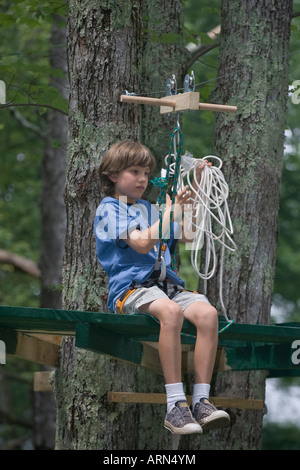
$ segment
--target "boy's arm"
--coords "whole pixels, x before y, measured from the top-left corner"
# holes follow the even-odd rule
[[[132,248],[136,251],[141,254],[147,254],[159,241],[159,228],[160,222],[159,220],[147,229],[142,231],[138,230],[133,230],[124,241]],[[187,191],[188,189],[188,185],[175,197],[174,212],[174,220],[182,215],[184,205],[190,202],[191,191]],[[164,234],[168,232],[170,227],[170,219],[171,209],[172,203],[170,198],[167,194],[166,203],[166,207],[163,215],[162,226],[162,233]]]

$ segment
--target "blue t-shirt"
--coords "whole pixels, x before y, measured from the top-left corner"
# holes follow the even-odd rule
[[[102,200],[96,211],[95,223],[95,232],[97,257],[101,265],[109,277],[109,284],[108,307],[111,312],[114,312],[116,302],[122,293],[130,286],[133,280],[138,284],[145,282],[153,272],[155,263],[158,257],[159,243],[146,254],[140,254],[126,244],[124,240],[131,231],[138,229],[142,231],[154,224],[159,219],[159,213],[156,207],[147,201],[141,199],[137,200],[135,204],[127,204],[121,200],[111,197],[107,197]],[[177,240],[174,236],[174,225],[168,240],[164,258],[166,265],[166,276],[175,284],[184,286],[184,282],[171,267],[170,245]]]

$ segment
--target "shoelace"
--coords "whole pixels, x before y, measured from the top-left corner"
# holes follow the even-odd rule
[[[191,416],[190,410],[188,404],[185,405],[187,406],[178,405],[177,407],[180,411],[184,419],[188,419],[192,422],[193,420]]]

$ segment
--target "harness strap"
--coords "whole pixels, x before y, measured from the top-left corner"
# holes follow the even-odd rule
[[[117,301],[116,305],[118,308],[121,314],[124,314],[123,307],[126,301],[132,293],[136,291],[138,289],[129,287],[130,288],[126,289]]]
[[[168,285],[171,281],[165,278],[163,281],[160,281],[160,278],[150,277],[148,280],[141,284],[138,284],[133,281],[130,287],[123,292],[117,301],[116,305],[119,310],[121,314],[125,314],[123,308],[125,303],[132,293],[133,294],[138,288],[143,287],[148,288],[156,286],[165,292],[171,300],[178,293],[179,289],[177,285],[173,285],[173,291],[170,295],[168,292]],[[186,289],[182,289],[182,291],[187,291]]]
[[[191,292],[197,294],[198,294],[200,293],[194,290],[187,289],[183,289],[182,292]]]

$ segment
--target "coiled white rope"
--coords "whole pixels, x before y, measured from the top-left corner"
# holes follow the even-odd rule
[[[232,237],[233,233],[233,228],[227,202],[229,193],[229,189],[221,170],[222,166],[222,160],[218,157],[211,155],[201,158],[195,158],[187,151],[181,158],[181,167],[178,179],[177,191],[182,190],[187,184],[193,193],[191,208],[193,210],[184,211],[185,222],[185,229],[192,229],[195,234],[191,242],[191,263],[193,268],[198,275],[204,282],[204,292],[206,295],[207,285],[207,280],[214,276],[217,266],[217,257],[215,243],[217,242],[221,243],[220,262],[220,285],[219,294],[221,307],[226,320],[229,322],[223,300],[223,274],[224,252],[225,248],[231,251],[236,251],[236,245]],[[202,163],[206,164],[201,174],[201,179],[198,183],[195,176],[196,168]],[[205,257],[204,270],[200,272],[200,259],[201,251],[204,245],[205,238]],[[174,175],[175,162],[172,162],[169,169],[170,176]],[[206,160],[213,160],[215,164],[209,167]],[[196,187],[193,187],[193,180]]]

